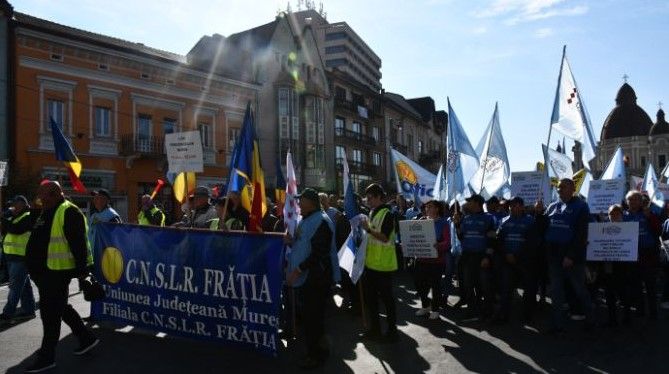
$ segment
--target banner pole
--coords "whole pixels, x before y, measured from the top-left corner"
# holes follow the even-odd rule
[[[297,335],[296,320],[296,298],[295,289],[292,287],[290,287],[291,303],[291,310],[292,340],[296,339]]]
[[[360,296],[361,314],[363,325],[363,326],[366,330],[368,327],[365,308],[364,294],[362,284],[362,280],[359,280],[358,285],[359,292]]]

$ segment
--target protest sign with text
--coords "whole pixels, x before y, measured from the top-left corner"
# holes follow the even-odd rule
[[[513,172],[511,175],[511,192],[512,196],[517,196],[522,198],[527,205],[533,204],[534,202],[538,201],[542,198],[544,178],[544,172]]]
[[[92,303],[91,314],[96,321],[111,321],[177,336],[228,344],[276,355],[279,344],[278,331],[280,314],[282,275],[281,270],[282,236],[270,234],[227,233],[219,231],[190,230],[119,224],[99,223],[94,242],[95,275],[106,291],[106,298]]]
[[[203,153],[201,139],[199,131],[190,131],[186,132],[165,134],[165,147],[169,166],[168,173],[196,172],[203,172]]]
[[[609,180],[595,180],[591,181],[587,199],[587,202],[590,208],[592,214],[608,213],[608,209],[612,205],[621,203],[625,194],[625,179],[611,179]]]
[[[436,242],[436,234],[433,220],[405,220],[399,222],[403,253],[405,257],[430,258],[437,258],[437,252],[434,246]]]
[[[638,222],[595,222],[589,223],[588,232],[587,261],[636,261],[638,257],[638,252],[639,228]]]

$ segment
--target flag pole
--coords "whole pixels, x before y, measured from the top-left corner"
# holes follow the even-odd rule
[[[361,278],[358,282],[358,287],[360,296],[361,314],[364,329],[367,329],[368,327],[367,319],[366,314],[364,297],[364,293],[362,285],[362,280]]]

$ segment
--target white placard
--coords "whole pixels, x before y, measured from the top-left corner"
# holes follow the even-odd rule
[[[625,179],[613,179],[611,180],[595,180],[591,181],[587,199],[587,202],[590,208],[592,214],[608,213],[608,210],[611,205],[620,204],[625,194]]]
[[[594,223],[589,223],[588,232],[587,261],[636,261],[638,257],[638,247],[639,235],[638,222],[598,222]]]
[[[203,153],[201,139],[199,131],[190,131],[186,132],[165,134],[165,144],[169,168],[168,172],[172,173],[191,172],[203,172]]]
[[[8,165],[7,161],[0,161],[0,186],[7,186],[8,182],[8,177],[7,179],[8,173]]]
[[[538,201],[542,198],[544,178],[544,172],[512,172],[511,177],[511,193],[513,197],[517,196],[522,198],[526,205],[531,205]]]
[[[436,236],[434,224],[434,220],[405,220],[399,222],[403,253],[405,257],[430,258],[437,258],[437,252],[434,246],[436,242]]]

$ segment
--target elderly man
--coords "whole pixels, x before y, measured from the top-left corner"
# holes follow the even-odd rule
[[[550,332],[559,333],[563,332],[565,321],[565,314],[563,308],[565,300],[565,281],[569,282],[586,315],[586,329],[589,330],[594,325],[594,311],[590,296],[585,283],[585,265],[588,225],[590,217],[590,213],[588,205],[575,195],[575,184],[570,178],[561,179],[558,185],[559,200],[549,205],[545,212],[545,217],[544,221],[547,225],[545,236],[552,302],[552,324]],[[537,209],[541,209],[540,203]]]
[[[138,215],[138,224],[142,225],[165,226],[165,215],[155,204],[153,200],[149,194],[144,194],[141,199],[142,206],[140,211]]]
[[[299,196],[299,204],[303,218],[299,224],[294,239],[286,233],[286,243],[292,245],[292,250],[288,256],[287,284],[299,290],[301,294],[304,320],[304,331],[306,336],[307,356],[299,364],[302,368],[309,369],[315,368],[321,365],[327,356],[328,352],[323,346],[325,310],[327,299],[331,294],[330,290],[333,272],[331,258],[331,254],[334,249],[334,225],[325,212],[322,211],[318,193],[310,188],[306,188]]]
[[[191,211],[187,213],[179,224],[181,227],[209,229],[211,225],[211,220],[212,220],[218,217],[215,207],[210,202],[211,193],[208,187],[202,186],[198,186],[194,191],[192,195],[193,197],[192,205],[190,205]]]
[[[9,277],[9,290],[3,312],[0,316],[0,326],[35,317],[35,302],[32,289],[25,262],[26,245],[30,236],[30,231],[34,223],[35,215],[31,214],[29,202],[23,195],[18,195],[12,201],[12,205],[9,210],[10,215],[3,217],[3,229],[6,233],[3,244],[3,250],[7,265]],[[16,314],[19,301],[21,302],[21,312]]]
[[[93,198],[93,203],[95,211],[90,215],[90,219],[91,225],[88,234],[89,240],[92,245],[95,239],[95,231],[98,223],[104,222],[117,223],[122,223],[122,220],[120,216],[110,205],[111,199],[111,195],[107,189],[102,188],[92,192]]]
[[[89,274],[87,267],[93,263],[93,259],[90,246],[86,239],[87,225],[86,218],[76,205],[65,199],[60,185],[52,180],[41,183],[37,193],[42,203],[43,209],[36,221],[27,244],[26,253],[26,261],[29,272],[36,284],[39,292],[41,317],[44,335],[35,363],[25,371],[33,374],[55,367],[55,351],[60,335],[61,320],[67,324],[79,341],[80,345],[74,352],[75,355],[84,355],[100,342],[84,325],[78,313],[68,302],[69,285],[72,278],[78,278],[80,286]]]

